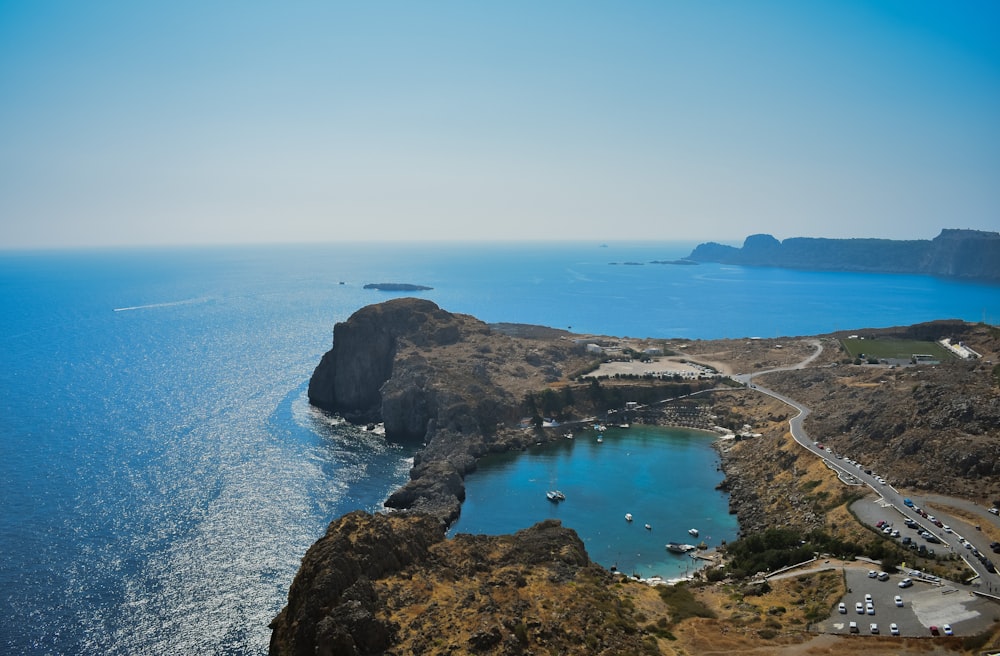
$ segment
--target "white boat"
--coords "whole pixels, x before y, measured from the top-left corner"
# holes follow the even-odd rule
[[[672,552],[681,554],[689,552],[695,550],[696,548],[694,545],[677,543],[675,542],[671,542],[666,544],[666,549]]]
[[[565,438],[568,439],[574,439],[574,436],[572,432],[567,431],[564,435]]]
[[[647,530],[651,530],[651,528],[652,528],[650,524],[646,523],[645,525],[645,529]]]
[[[596,440],[598,443],[602,443],[603,441],[603,436],[599,435]]]
[[[557,502],[561,501],[566,499],[565,494],[558,490],[550,490],[545,493],[547,497],[550,501]]]
[[[633,517],[631,513],[626,513],[625,516],[625,520],[629,522],[633,521]]]
[[[689,534],[695,537],[698,537],[699,533],[698,529],[692,528],[688,530]]]

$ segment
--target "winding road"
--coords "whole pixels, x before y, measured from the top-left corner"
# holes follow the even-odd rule
[[[990,572],[972,553],[973,548],[988,556],[992,556],[989,534],[975,527],[989,526],[1000,532],[1000,518],[991,514],[983,507],[966,500],[932,494],[908,496],[917,507],[928,502],[938,507],[933,514],[943,523],[951,527],[953,532],[948,533],[930,522],[904,503],[904,495],[891,486],[876,479],[876,474],[859,463],[851,464],[822,447],[808,435],[803,426],[804,421],[810,412],[809,408],[786,396],[755,383],[753,378],[767,373],[805,368],[822,353],[823,348],[820,340],[810,340],[816,351],[796,365],[746,374],[733,375],[733,379],[745,384],[752,390],[771,396],[796,409],[798,413],[789,420],[790,432],[797,443],[821,459],[844,480],[854,480],[871,488],[881,499],[881,503],[887,510],[889,506],[902,517],[913,520],[921,528],[936,535],[944,547],[959,555],[978,576],[976,583],[984,593],[1000,594],[1000,574]],[[941,506],[951,506],[973,515],[979,523],[973,526],[962,519],[949,515]]]

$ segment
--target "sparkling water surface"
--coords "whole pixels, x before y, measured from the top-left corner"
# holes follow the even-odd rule
[[[410,282],[435,288],[418,294],[450,310],[494,321],[526,322],[613,335],[702,338],[815,334],[840,329],[899,325],[941,318],[992,321],[1000,314],[999,288],[923,277],[805,272],[735,267],[648,264],[685,256],[694,244],[609,244],[605,249],[596,244],[374,244],[0,253],[0,505],[0,644],[8,654],[261,654],[267,651],[269,622],[282,606],[301,557],[332,519],[353,509],[377,510],[390,491],[406,481],[413,451],[352,428],[310,408],[304,399],[308,377],[330,344],[333,325],[365,305],[401,295],[362,289],[369,282]],[[666,490],[674,507],[711,497],[723,505],[710,454],[706,458],[704,487],[693,491],[667,476],[671,456],[647,478],[634,471],[608,486],[608,494],[628,495],[640,530],[643,494]],[[570,496],[556,511],[566,524],[596,489],[584,483],[612,458],[588,464],[583,449],[560,447],[558,482]],[[540,472],[526,484],[522,528],[535,520]],[[666,518],[653,523],[655,549],[662,549],[669,525],[698,518]],[[681,447],[660,436],[648,437],[646,451],[668,454]],[[607,537],[581,534],[598,563]],[[471,526],[478,514],[474,500],[464,508],[460,526]],[[705,509],[705,521],[722,521],[716,510]],[[617,533],[620,510],[607,512]],[[535,456],[511,461],[530,466]]]

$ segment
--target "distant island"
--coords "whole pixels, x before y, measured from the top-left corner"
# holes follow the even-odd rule
[[[373,289],[383,291],[421,291],[432,290],[432,287],[420,285],[404,283],[370,283],[364,285],[363,289]]]
[[[748,236],[741,248],[710,242],[698,245],[687,258],[691,261],[815,270],[921,274],[968,280],[1000,282],[1000,233],[974,230],[944,229],[934,240],[897,240],[860,238],[836,239],[797,237],[780,241],[767,233]]]
[[[688,265],[696,265],[699,263],[689,259],[679,259],[675,260],[653,260],[648,263],[650,264]],[[624,262],[609,262],[609,265],[614,265],[644,266],[644,262],[626,261]]]

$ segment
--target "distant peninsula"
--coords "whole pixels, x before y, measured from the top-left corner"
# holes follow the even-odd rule
[[[934,240],[894,240],[869,238],[835,239],[798,237],[780,241],[767,233],[748,236],[741,248],[711,242],[699,244],[686,259],[701,262],[815,270],[887,273],[921,274],[968,280],[1000,283],[1000,233],[974,230],[944,229]]]
[[[373,289],[383,291],[423,291],[432,290],[432,287],[420,285],[404,283],[370,283],[364,285],[363,289]]]

